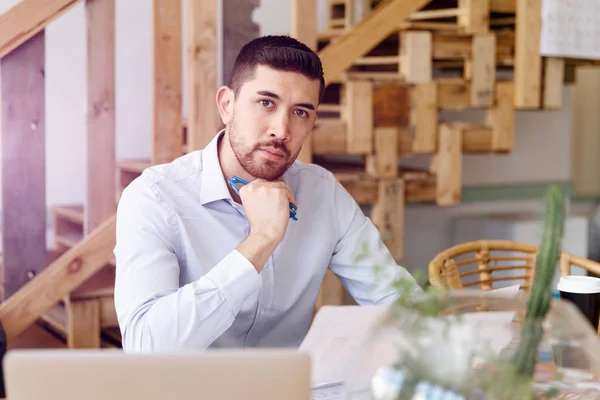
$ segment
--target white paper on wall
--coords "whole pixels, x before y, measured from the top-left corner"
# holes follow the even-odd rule
[[[540,51],[543,56],[551,56],[590,59],[600,59],[600,0],[542,0],[542,18]]]

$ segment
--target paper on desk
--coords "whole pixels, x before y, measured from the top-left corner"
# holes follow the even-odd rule
[[[350,367],[359,351],[361,345],[377,322],[384,314],[387,308],[386,306],[323,306],[319,310],[314,319],[310,329],[300,347],[299,351],[307,351],[311,354],[312,362],[312,385],[315,386],[339,382],[343,382]]]
[[[316,316],[309,331],[298,350],[310,352],[312,363],[312,387],[328,384],[344,382],[351,370],[356,364],[362,346],[386,312],[388,306],[322,306]],[[463,320],[470,324],[478,325],[478,334],[484,339],[489,341],[492,351],[498,353],[510,343],[512,336],[510,324],[516,312],[490,312],[468,313],[463,314]],[[360,365],[366,371],[373,370],[378,365],[388,365],[393,362],[396,354],[393,343],[381,341],[376,344],[368,360],[371,365]],[[500,293],[517,294],[519,285],[494,290]]]

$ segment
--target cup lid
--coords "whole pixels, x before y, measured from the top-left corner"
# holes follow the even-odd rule
[[[557,290],[564,292],[575,293],[600,293],[600,278],[585,276],[570,275],[561,277],[557,285]]]

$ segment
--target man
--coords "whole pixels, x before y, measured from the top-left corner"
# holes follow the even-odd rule
[[[376,281],[376,264],[383,263],[389,275],[411,277],[406,270],[396,265],[384,245],[376,228],[331,173],[321,167],[296,161],[302,146],[313,128],[324,87],[322,67],[317,55],[298,41],[284,36],[267,36],[251,41],[241,51],[235,63],[230,84],[217,90],[216,102],[225,127],[205,149],[185,155],[168,164],[150,167],[125,189],[118,207],[117,222],[115,303],[125,351],[163,351],[198,350],[214,347],[298,346],[307,332],[320,286],[328,267],[337,275],[358,304],[390,304],[398,295],[388,287],[389,281]],[[249,182],[237,194],[227,182],[234,175]],[[297,207],[297,220],[291,219],[290,204]],[[365,244],[370,248],[370,255],[358,257]]]

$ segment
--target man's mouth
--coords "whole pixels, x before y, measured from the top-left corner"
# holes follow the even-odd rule
[[[279,160],[285,157],[285,153],[282,151],[276,149],[270,148],[264,148],[259,150],[267,157],[272,160]]]

